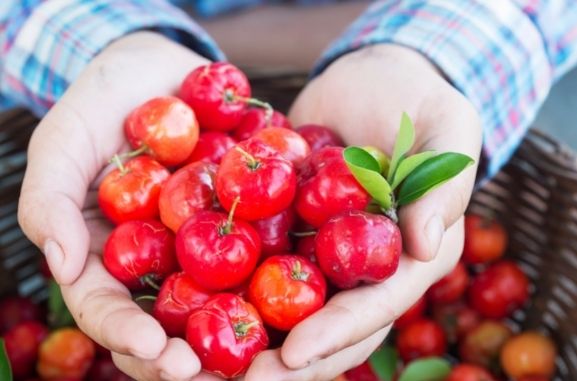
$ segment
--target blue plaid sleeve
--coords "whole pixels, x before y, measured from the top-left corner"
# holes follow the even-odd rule
[[[2,53],[0,57],[0,106],[22,105],[43,116],[96,54],[114,40],[133,31],[145,29],[156,30],[187,45],[200,54],[212,59],[224,59],[222,54],[212,39],[185,13],[178,8],[163,0],[52,0],[16,0],[0,2],[0,47]]]
[[[571,68],[577,62],[577,1],[573,0],[505,0],[494,2],[479,0],[390,0],[376,2],[329,48],[315,69],[317,74],[338,57],[367,45],[382,43],[394,43],[404,45],[421,52],[439,67],[456,87],[470,100],[480,113],[483,126],[483,155],[486,163],[484,175],[491,177],[506,163],[517,147],[547,95],[553,82]]]

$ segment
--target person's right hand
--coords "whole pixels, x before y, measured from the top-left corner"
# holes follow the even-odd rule
[[[147,32],[137,32],[113,42],[93,60],[40,122],[31,139],[28,152],[28,164],[22,188],[19,209],[19,221],[25,233],[44,253],[56,281],[61,285],[64,298],[79,327],[97,342],[112,351],[114,360],[123,371],[139,380],[188,380],[199,374],[194,380],[219,380],[215,376],[200,374],[200,361],[183,339],[169,339],[158,322],[139,308],[131,299],[129,291],[106,271],[99,257],[105,240],[112,228],[99,211],[96,197],[99,181],[106,170],[109,159],[115,154],[127,150],[122,127],[124,118],[135,107],[152,97],[173,94],[189,71],[208,62],[204,58],[158,34]]]

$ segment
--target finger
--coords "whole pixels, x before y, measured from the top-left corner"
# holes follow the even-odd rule
[[[427,127],[429,133],[421,134],[423,141],[417,141],[416,151],[433,150],[439,152],[457,152],[467,155],[475,160],[475,164],[465,170],[460,174],[415,202],[401,208],[399,212],[399,224],[402,232],[405,251],[417,259],[427,261],[435,257],[445,230],[455,223],[464,213],[469,202],[474,186],[481,142],[480,131],[480,125],[476,113],[468,103],[458,95],[452,95],[453,102],[446,102],[460,111],[446,110],[436,102],[432,106],[425,105],[416,119],[416,129]],[[450,92],[456,91],[449,88]]]
[[[289,368],[298,369],[315,359],[325,358],[363,340],[392,322],[413,304],[431,285],[454,267],[460,255],[463,241],[463,225],[461,219],[451,227],[444,236],[438,257],[429,262],[422,262],[403,254],[398,270],[394,275],[382,283],[364,286],[340,292],[330,299],[322,309],[300,323],[290,332],[283,345],[281,351],[283,361]]]
[[[99,256],[92,254],[88,256],[83,274],[71,285],[62,286],[62,293],[65,301],[76,322],[81,329],[98,343],[110,350],[122,354],[129,354],[144,359],[156,359],[165,348],[167,341],[166,334],[158,322],[133,302],[127,289],[110,275],[103,266]]]
[[[383,341],[391,327],[389,326],[380,330],[361,342],[346,348],[326,358],[311,362],[304,367],[299,369],[290,369],[283,363],[281,354],[279,350],[266,351],[258,355],[245,376],[245,381],[258,381],[262,380],[279,381],[297,381],[330,380],[365,361],[370,355]]]
[[[138,380],[154,381],[159,380],[181,380],[185,381],[192,380],[200,371],[200,362],[189,346],[184,340],[177,338],[173,338],[168,341],[166,346],[158,358],[151,360],[144,360],[132,356],[113,353],[113,360],[117,367],[125,373]],[[217,380],[217,378],[203,378],[206,380]],[[196,380],[202,380],[202,378],[194,378]]]

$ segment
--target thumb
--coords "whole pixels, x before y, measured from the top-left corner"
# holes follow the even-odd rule
[[[89,246],[89,234],[81,211],[84,203],[91,176],[90,167],[94,161],[90,156],[90,145],[85,129],[71,121],[82,122],[69,113],[61,113],[61,107],[54,107],[35,130],[28,148],[28,163],[20,195],[18,216],[20,225],[29,239],[43,251],[55,280],[62,285],[74,282],[83,269]]]
[[[458,152],[473,158],[474,164],[441,186],[433,190],[417,201],[401,208],[399,212],[399,223],[403,236],[404,250],[416,259],[423,261],[429,261],[435,258],[444,234],[465,212],[474,187],[481,143],[481,129],[476,112],[470,107],[462,107],[460,113],[451,112],[442,114],[428,112],[423,115],[432,115],[434,119],[417,119],[417,123],[423,123],[417,129],[421,128],[430,136],[424,136],[418,150],[433,150],[439,152]]]

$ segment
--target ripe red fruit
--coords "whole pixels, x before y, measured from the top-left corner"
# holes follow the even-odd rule
[[[426,311],[427,303],[425,297],[421,296],[416,302],[397,319],[395,321],[393,327],[398,329],[402,329],[414,322],[421,319]]]
[[[159,208],[161,221],[175,233],[179,228],[190,216],[199,211],[213,209],[216,203],[216,197],[214,181],[218,167],[216,164],[208,162],[196,162],[187,165],[179,169],[171,175],[161,189],[159,197]]]
[[[459,303],[447,304],[441,304],[433,305],[433,319],[441,325],[446,333],[447,339],[450,343],[454,343],[460,340],[481,322],[482,318],[478,312],[468,306],[464,303],[458,302]]]
[[[95,360],[88,372],[86,377],[86,381],[108,381],[127,380],[131,380],[128,376],[124,375],[124,373],[118,369],[111,358],[101,358]]]
[[[183,270],[189,274],[199,286],[214,291],[221,291],[241,285],[252,274],[260,255],[261,244],[258,234],[250,224],[244,221],[232,218],[222,213],[209,211],[202,211],[195,214],[182,225],[176,236],[176,248],[178,260]]]
[[[90,367],[94,359],[95,353],[94,343],[91,339],[79,330],[75,328],[62,328],[51,332],[49,336],[43,341],[40,347],[37,368],[39,374],[42,378],[47,380],[60,379],[83,379]]]
[[[303,257],[288,254],[269,257],[256,269],[249,286],[249,300],[256,307],[265,323],[277,329],[287,331],[319,309],[324,305],[327,287],[323,274],[315,265]]]
[[[369,362],[365,361],[360,365],[356,367],[345,372],[345,378],[341,381],[381,381],[381,379],[376,375]],[[332,381],[340,381],[340,379],[336,379]]]
[[[445,380],[446,381],[496,381],[492,374],[488,372],[485,368],[476,365],[470,364],[457,364],[451,371],[451,372]]]
[[[406,362],[419,358],[433,356],[442,356],[446,352],[447,346],[445,336],[441,326],[432,320],[422,319],[409,324],[406,328],[400,330],[397,337],[396,346],[400,357]]]
[[[204,370],[218,375],[225,378],[230,378],[243,375],[256,355],[267,347],[269,340],[261,319],[254,307],[235,294],[222,293],[214,296],[202,307],[192,313],[188,320],[187,327],[186,339],[199,358]]]
[[[143,289],[149,282],[163,279],[170,274],[176,271],[178,267],[175,255],[174,235],[169,229],[159,222],[154,220],[133,220],[119,225],[112,231],[105,244],[103,254],[103,262],[108,272],[130,289],[134,290]]]
[[[186,161],[186,163],[190,163],[200,161],[208,161],[217,164],[219,164],[223,156],[232,148],[236,145],[236,141],[226,133],[218,131],[202,131],[200,133],[198,142],[192,153]]]
[[[224,131],[229,131],[236,127],[244,115],[247,105],[246,99],[251,97],[250,83],[244,73],[234,66],[225,62],[217,62],[201,66],[189,73],[181,84],[179,96],[194,110],[201,127],[205,129]]]
[[[432,304],[446,304],[458,301],[465,293],[469,284],[469,275],[463,262],[458,262],[454,269],[430,287],[427,293],[427,295]]]
[[[277,150],[284,158],[292,162],[297,167],[311,152],[309,145],[305,139],[296,132],[290,129],[275,127],[259,130],[253,138],[261,141]]]
[[[337,146],[342,147],[345,145],[342,139],[332,130],[327,127],[321,125],[311,124],[307,124],[297,127],[295,130],[308,142],[310,147],[313,152],[319,150],[324,147]]]
[[[548,379],[552,378],[555,372],[555,362],[557,351],[554,342],[548,337],[538,332],[528,331],[515,336],[509,339],[503,347],[500,356],[500,362],[503,369],[508,376],[516,380],[523,377],[536,376],[540,376]]]
[[[318,228],[331,218],[340,213],[350,210],[364,210],[369,204],[371,197],[357,181],[345,163],[342,154],[343,150],[339,147],[328,147],[312,153],[300,166],[299,179],[299,188],[296,196],[295,203],[297,214],[307,223]]]
[[[103,180],[99,187],[98,200],[101,211],[113,222],[117,224],[131,220],[156,218],[159,213],[158,200],[161,188],[170,175],[169,171],[155,160],[147,156],[141,156],[133,159],[109,173]]]
[[[251,108],[246,111],[239,124],[234,130],[232,134],[234,138],[238,141],[246,140],[262,129],[269,127],[278,127],[290,129],[292,128],[291,124],[287,118],[281,113],[275,110],[270,115],[270,120],[267,121],[267,114],[269,110],[262,108]]]
[[[28,321],[42,321],[42,314],[39,307],[29,298],[17,296],[13,296],[11,297],[6,297],[0,300],[0,335],[3,334],[10,329],[20,323]]]
[[[476,264],[492,262],[502,257],[506,249],[508,240],[507,233],[503,226],[495,220],[488,219],[477,215],[470,214],[465,216],[465,238],[462,258],[465,263],[470,264]]]
[[[166,166],[172,166],[180,164],[190,156],[197,143],[199,134],[199,127],[193,110],[180,99],[170,96],[165,96],[151,99],[133,110],[126,119],[124,125],[125,135],[133,149],[143,149],[160,163]]]
[[[473,280],[469,289],[469,297],[470,305],[482,315],[487,318],[501,319],[507,317],[515,310],[525,304],[529,297],[529,281],[527,277],[515,262],[507,261],[501,261],[492,265],[478,275]]]
[[[494,367],[498,362],[501,350],[506,341],[512,336],[512,332],[510,328],[503,323],[498,321],[487,320],[480,323],[468,333],[459,344],[459,352],[462,361],[474,364],[488,368]]]
[[[276,254],[290,252],[292,248],[292,242],[290,232],[295,222],[295,212],[291,207],[271,217],[254,221],[251,223],[257,232],[261,240],[262,247],[261,248],[263,257],[267,257]]]
[[[234,214],[239,218],[250,221],[271,217],[288,208],[292,203],[296,190],[296,173],[292,164],[271,147],[258,140],[250,139],[240,143],[226,154],[223,158],[216,176],[216,193],[221,204],[226,210],[230,210],[235,200],[241,198]]]
[[[34,321],[25,321],[19,323],[6,332],[3,338],[5,341],[6,352],[15,378],[23,378],[32,374],[34,370],[34,366],[38,357],[38,352],[41,342],[48,336],[48,329],[44,324]]]
[[[363,282],[370,283],[382,282],[395,273],[398,266],[402,248],[402,240],[399,228],[393,221],[382,215],[371,214],[363,211],[347,211],[331,219],[321,227],[317,234],[315,245],[316,256],[320,267],[329,280],[336,286],[343,289],[353,288]]]

